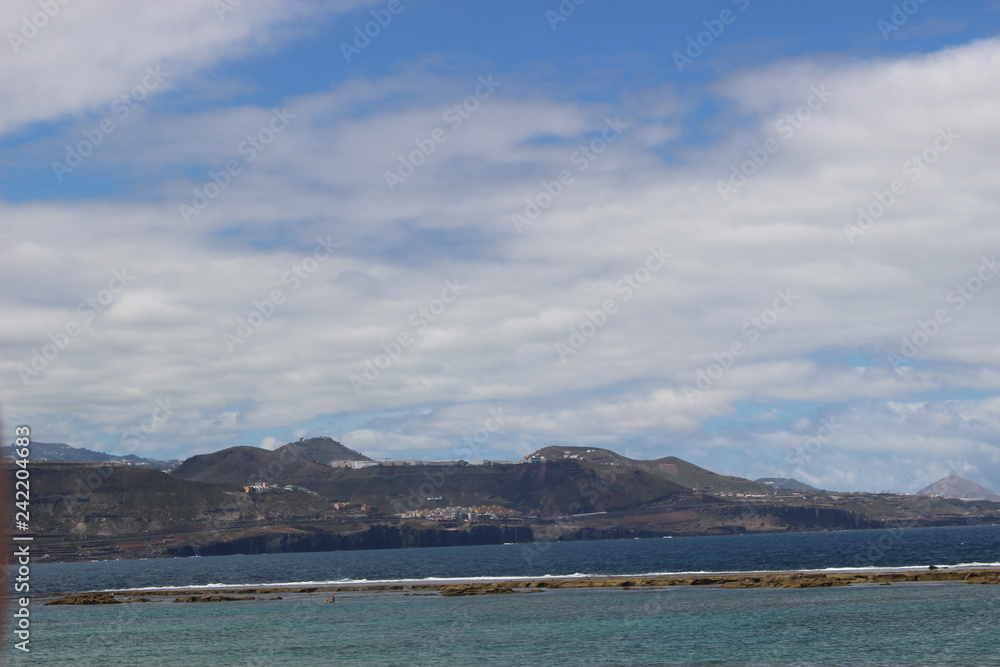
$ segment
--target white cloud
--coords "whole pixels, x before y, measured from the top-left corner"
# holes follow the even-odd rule
[[[320,3],[306,0],[268,0],[238,3],[179,0],[169,2],[106,0],[99,3],[25,0],[9,0],[0,23],[0,33],[6,36],[8,55],[0,61],[5,110],[0,132],[36,121],[50,120],[87,111],[103,114],[116,98],[127,95],[147,77],[146,68],[160,65],[168,72],[167,81],[157,92],[173,89],[181,77],[226,59],[245,54],[251,49],[267,48],[283,37],[282,28],[320,19],[325,14],[343,11],[365,4],[365,0],[337,0]]]
[[[996,486],[996,473],[1000,458],[1000,443],[995,434],[999,416],[997,396],[981,399],[902,403],[895,401],[869,401],[828,409],[825,414],[807,423],[781,424],[738,435],[743,444],[752,448],[759,456],[755,466],[755,476],[793,477],[830,490],[893,490],[914,492],[949,474],[961,475],[986,486]],[[714,445],[720,451],[738,444],[731,434]]]
[[[285,430],[318,417],[395,410],[410,416],[378,420],[333,436],[370,455],[446,456],[455,439],[478,429],[486,406],[505,406],[510,420],[489,440],[489,456],[512,458],[550,442],[599,444],[648,456],[700,456],[724,446],[745,449],[749,469],[771,468],[802,429],[772,431],[770,445],[748,426],[743,438],[707,436],[700,425],[758,400],[774,426],[774,404],[803,401],[853,406],[868,412],[822,472],[803,470],[802,476],[832,486],[869,483],[877,473],[897,488],[910,488],[955,451],[987,482],[999,482],[994,439],[970,421],[996,419],[995,398],[962,405],[969,418],[935,397],[900,429],[887,418],[890,403],[966,389],[994,392],[1000,367],[995,321],[998,278],[958,308],[948,298],[1000,244],[996,212],[1000,42],[991,39],[940,53],[864,63],[801,59],[737,75],[715,91],[751,117],[679,165],[664,163],[653,151],[684,125],[683,108],[668,91],[653,91],[655,113],[619,114],[628,126],[593,159],[574,159],[616,113],[603,104],[569,104],[506,81],[392,194],[383,177],[402,154],[441,125],[447,108],[469,95],[477,77],[408,72],[283,101],[295,119],[187,226],[177,209],[237,152],[243,137],[266,126],[273,109],[244,106],[175,117],[137,118],[129,143],[106,147],[119,167],[173,174],[156,183],[156,202],[98,201],[6,204],[5,282],[17,286],[4,295],[4,401],[14,420],[34,419],[73,444],[87,444],[145,418],[157,397],[174,397],[178,413],[142,447],[193,453],[268,429]],[[34,88],[8,120],[15,124],[93,108],[126,83],[133,69],[156,59],[179,58],[191,69],[209,61],[177,53],[166,40],[127,47],[122,66],[77,92]],[[17,372],[123,266],[136,276],[26,387]],[[775,123],[823,84],[833,93],[725,203],[716,185],[778,130]],[[281,18],[270,11],[198,29],[218,58]],[[897,178],[907,190],[852,244],[843,228]],[[888,356],[941,308],[950,318],[903,369],[893,369]],[[565,169],[573,180],[521,234],[511,222]],[[951,126],[959,137],[915,180],[902,165]],[[230,353],[224,335],[233,333],[277,289],[283,299]],[[744,351],[692,402],[683,392],[736,344]],[[565,362],[556,351],[610,301],[615,307]],[[358,391],[352,381],[404,334],[411,340]],[[321,237],[341,244],[336,253],[295,282]],[[197,17],[192,3],[159,20],[182,29]],[[651,245],[672,255],[661,268],[642,274]],[[447,279],[465,286],[452,303],[439,302]],[[867,361],[848,364],[826,360],[837,353],[862,353]],[[774,304],[781,289],[798,295],[783,313]]]

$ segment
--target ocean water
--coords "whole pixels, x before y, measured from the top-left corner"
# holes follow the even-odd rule
[[[12,649],[8,630],[3,665],[454,665],[860,665],[1000,665],[1000,587],[952,583],[816,589],[763,589],[557,590],[508,595],[455,598],[387,592],[338,593],[338,605],[323,604],[321,596],[284,595],[282,600],[173,605],[168,597],[152,603],[80,607],[32,605],[32,650],[29,655]],[[544,544],[37,565],[31,570],[35,592],[220,584],[409,580],[586,574],[638,574],[660,572],[943,566],[1000,561],[1000,526]]]

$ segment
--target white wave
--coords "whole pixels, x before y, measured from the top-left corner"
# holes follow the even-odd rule
[[[409,578],[405,579],[348,579],[243,583],[233,584],[221,583],[155,586],[105,589],[101,592],[174,590],[230,589],[276,587],[284,588],[333,586],[398,585],[438,584],[521,581],[620,577],[629,578],[643,578],[698,575],[728,575],[773,574],[789,572],[806,573],[863,573],[927,571],[932,564],[897,566],[835,567],[810,569],[753,570],[732,570],[664,571],[640,573],[576,573],[563,574]],[[954,564],[933,564],[937,569],[1000,568],[1000,562],[971,562]]]

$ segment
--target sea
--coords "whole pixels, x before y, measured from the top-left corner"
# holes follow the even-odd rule
[[[1000,665],[1000,586],[948,582],[803,589],[724,589],[688,586],[658,589],[560,589],[521,594],[451,597],[395,591],[338,592],[336,605],[324,604],[324,595],[286,594],[281,599],[184,604],[157,595],[150,603],[89,606],[45,606],[43,595],[78,591],[290,584],[303,587],[339,584],[506,580],[516,578],[799,570],[806,571],[1000,567],[1000,525],[576,542],[548,542],[486,546],[39,564],[31,565],[30,654],[15,648],[11,599],[7,611],[3,665],[301,665],[459,665],[468,666],[571,665],[940,666]]]

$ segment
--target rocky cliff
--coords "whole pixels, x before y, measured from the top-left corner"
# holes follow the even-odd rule
[[[506,526],[476,525],[466,529],[450,530],[435,528],[416,528],[408,526],[377,524],[357,532],[342,534],[323,532],[294,532],[259,534],[230,540],[164,549],[164,556],[199,556],[355,550],[412,548],[419,547],[463,546],[532,542],[533,536],[531,528],[526,526]]]

